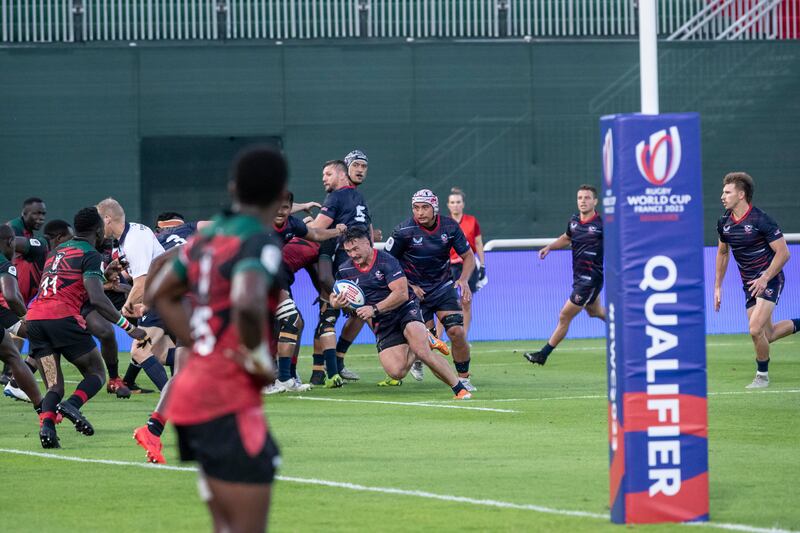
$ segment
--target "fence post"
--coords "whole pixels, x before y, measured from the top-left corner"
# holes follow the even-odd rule
[[[84,22],[85,10],[82,0],[73,0],[72,5],[73,31],[74,31],[73,42],[84,42],[84,37],[83,26]]]
[[[367,0],[358,0],[359,28],[359,37],[364,38],[369,37],[369,11],[370,7]]]
[[[497,7],[498,33],[497,37],[508,37],[508,26],[509,4],[509,0],[497,0],[496,9]]]
[[[228,0],[217,0],[216,8],[217,14],[217,31],[218,39],[226,40],[229,37],[227,29],[228,9]]]

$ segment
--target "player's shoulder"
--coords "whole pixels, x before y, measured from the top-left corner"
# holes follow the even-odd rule
[[[719,227],[721,227],[729,223],[731,218],[732,212],[731,210],[725,210],[720,216],[717,221],[718,228]]]
[[[154,234],[151,228],[143,224],[134,222],[129,222],[129,232],[135,232],[147,234]]]
[[[444,215],[439,215],[440,219],[440,227],[444,229],[451,230],[455,230],[455,228],[460,228],[459,223],[451,217]]]
[[[399,235],[408,235],[418,230],[418,226],[413,218],[409,218],[396,225],[393,231]]]

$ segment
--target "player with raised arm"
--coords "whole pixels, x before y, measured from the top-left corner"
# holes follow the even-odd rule
[[[343,246],[349,257],[337,270],[337,279],[354,282],[363,292],[365,304],[354,311],[363,321],[370,321],[375,334],[380,362],[390,379],[401,381],[409,371],[415,359],[421,359],[440,380],[450,387],[458,400],[471,399],[471,394],[451,369],[445,360],[431,352],[428,335],[417,299],[409,284],[399,261],[389,253],[374,249],[366,227],[356,225],[348,229],[344,237]],[[331,304],[337,309],[348,305],[345,292],[331,295]]]
[[[603,224],[601,216],[596,210],[598,198],[596,188],[589,185],[581,185],[577,192],[577,201],[578,213],[573,214],[568,223],[565,233],[539,251],[539,260],[544,260],[551,250],[572,246],[573,291],[560,311],[557,325],[546,345],[540,351],[523,353],[525,359],[534,364],[544,365],[552,352],[566,336],[572,320],[584,309],[591,316],[605,321],[606,315],[605,310],[598,298],[603,285]]]
[[[102,359],[80,313],[81,308],[87,298],[102,316],[121,327],[133,338],[142,342],[148,342],[145,332],[132,325],[116,310],[103,291],[104,273],[102,269],[102,258],[95,248],[103,238],[103,222],[95,207],[81,209],[74,217],[75,237],[59,246],[51,252],[45,265],[39,293],[27,312],[27,325],[31,356],[37,359],[47,391],[42,402],[40,441],[44,448],[60,447],[55,425],[57,412],[75,424],[76,430],[88,436],[94,433],[93,427],[80,411],[81,406],[96,394],[105,383],[105,371]],[[64,395],[64,379],[60,364],[62,356],[77,367],[83,377],[74,393],[65,401],[60,402]]]
[[[456,221],[449,217],[440,215],[438,197],[427,188],[415,192],[411,199],[413,217],[396,226],[384,249],[400,261],[411,288],[419,299],[425,323],[431,336],[435,336],[434,316],[440,321],[452,343],[453,358],[460,382],[471,392],[477,390],[470,380],[470,348],[463,325],[462,303],[472,299],[468,281],[475,266],[475,259],[464,234]],[[454,249],[463,261],[461,276],[454,281],[451,276],[450,265],[450,249]],[[422,380],[422,368],[420,364],[413,370],[415,379]]]
[[[743,172],[733,172],[724,176],[721,200],[726,211],[716,224],[719,238],[714,287],[714,309],[718,312],[722,301],[722,282],[726,273],[731,250],[738,266],[743,285],[750,333],[755,349],[757,370],[753,381],[745,388],[752,389],[765,388],[769,386],[770,343],[800,331],[800,319],[784,320],[772,324],[772,315],[783,289],[785,278],[782,270],[790,257],[788,245],[776,221],[762,210],[752,205],[754,182],[751,176]]]
[[[271,148],[248,148],[235,159],[229,189],[233,199],[232,210],[218,217],[181,249],[170,269],[164,269],[148,289],[153,291],[155,306],[168,328],[181,343],[192,346],[192,353],[171,384],[167,415],[177,428],[181,460],[196,460],[199,464],[199,488],[212,516],[215,531],[265,531],[271,496],[271,486],[279,460],[278,449],[269,432],[262,408],[261,388],[276,378],[269,348],[274,341],[272,327],[277,302],[272,285],[280,267],[281,254],[270,227],[286,187],[287,165],[281,154]],[[185,295],[191,296],[193,307],[190,317],[184,304]]]

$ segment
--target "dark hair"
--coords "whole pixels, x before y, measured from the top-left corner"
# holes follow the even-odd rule
[[[337,168],[346,174],[348,170],[348,168],[344,161],[336,159],[337,160],[332,160],[326,161],[323,165],[323,170],[329,166],[333,166]]]
[[[44,227],[43,230],[44,235],[48,237],[56,237],[65,235],[69,233],[71,227],[69,222],[59,219],[49,221]]]
[[[235,158],[232,168],[232,179],[235,183],[237,200],[245,204],[259,206],[266,206],[275,201],[285,188],[288,178],[288,165],[280,151],[274,147],[261,145],[246,148]]]
[[[359,239],[364,238],[369,239],[369,235],[367,227],[362,225],[353,225],[347,229],[343,237],[343,242],[348,242]]]
[[[99,227],[103,225],[103,221],[96,207],[92,206],[93,207],[86,207],[77,212],[74,217],[73,226],[76,233],[83,234],[91,233]]]
[[[23,201],[23,207],[26,207],[35,203],[44,203],[44,200],[38,197],[29,197]]]
[[[584,190],[592,192],[593,195],[595,199],[598,198],[598,194],[597,189],[593,186],[587,184],[583,184],[579,186],[578,191]]]
[[[181,214],[177,212],[166,211],[157,215],[156,223],[160,222],[165,221],[176,219],[185,220],[185,217]]]
[[[294,202],[294,196],[293,192],[289,191],[287,191],[285,196],[284,197],[284,201],[289,203],[291,207]]]
[[[752,203],[752,199],[754,191],[754,180],[750,175],[744,172],[733,172],[726,175],[723,179],[723,185],[732,184],[739,190],[743,191],[745,194],[745,199],[748,204]]]
[[[14,229],[8,224],[0,224],[0,240],[4,240],[9,239],[14,237],[15,235]]]
[[[452,195],[459,195],[464,203],[466,202],[466,197],[464,192],[461,188],[457,187],[452,187],[449,194]]]

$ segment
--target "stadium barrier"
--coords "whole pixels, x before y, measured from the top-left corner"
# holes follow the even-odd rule
[[[492,250],[486,254],[488,284],[475,297],[473,304],[473,321],[469,338],[475,341],[547,339],[555,326],[559,311],[570,294],[572,279],[570,250],[552,251],[545,260],[539,260],[535,250],[499,250],[493,245]],[[723,303],[719,313],[713,312],[713,285],[717,247],[706,247],[704,251],[706,334],[731,334],[746,333],[748,329],[740,278],[734,260],[730,261],[723,287]],[[800,317],[800,244],[791,244],[789,248],[793,257],[784,269],[786,277],[786,286],[774,316],[776,320]],[[299,272],[292,291],[306,323],[302,339],[304,345],[311,344],[318,308],[312,304],[316,297],[306,272]],[[603,323],[582,312],[572,321],[568,338],[598,338],[606,335]],[[117,327],[117,335],[121,351],[129,350],[130,338]],[[374,343],[374,337],[367,327],[357,336],[356,343]],[[800,234],[787,234],[795,242],[800,242]],[[541,342],[537,340],[532,346],[537,348]]]

